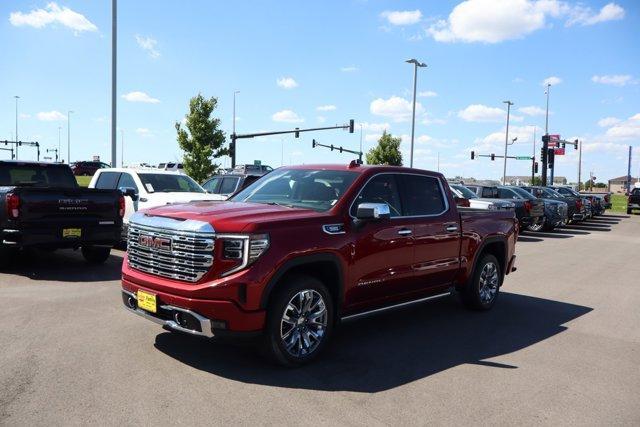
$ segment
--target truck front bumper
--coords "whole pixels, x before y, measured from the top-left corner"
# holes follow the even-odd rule
[[[258,335],[264,327],[265,321],[265,311],[244,311],[232,301],[195,299],[178,296],[145,288],[123,279],[122,284],[122,297],[125,307],[130,311],[138,315],[161,325],[166,329],[209,338],[218,337],[248,337]],[[137,293],[138,289],[155,296],[157,305],[156,314],[137,307]]]

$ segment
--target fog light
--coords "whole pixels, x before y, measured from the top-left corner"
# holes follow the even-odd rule
[[[227,329],[227,326],[225,321],[217,320],[211,320],[211,325],[212,329]]]

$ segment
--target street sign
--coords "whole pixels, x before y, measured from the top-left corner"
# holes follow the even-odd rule
[[[559,146],[560,136],[560,135],[555,134],[553,135],[549,135],[549,140],[548,147],[551,148],[555,148]]]
[[[516,160],[531,160],[531,157],[529,156],[516,156]]]
[[[254,165],[257,166],[261,166],[261,160],[254,160]]]
[[[565,148],[554,148],[554,154],[557,155],[565,155]]]

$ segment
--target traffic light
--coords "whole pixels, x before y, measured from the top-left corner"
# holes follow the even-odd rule
[[[300,134],[299,129],[297,126],[295,129],[294,136],[295,138],[299,138]]]
[[[548,144],[550,140],[550,136],[548,135],[543,135],[542,138],[542,142],[546,144]]]
[[[494,161],[495,159],[495,155],[493,152],[491,155],[491,160]]]
[[[312,148],[315,148],[316,144],[316,140],[314,138],[312,141]]]
[[[232,158],[235,156],[235,143],[233,140],[229,145],[229,157],[233,157]]]
[[[539,167],[538,162],[535,162],[534,165],[534,173],[538,173]]]
[[[354,132],[354,119],[350,119],[349,124],[349,133],[353,134]]]
[[[574,148],[576,150],[578,149],[578,145],[579,143],[578,139],[575,139],[574,142],[575,143]]]
[[[548,165],[549,169],[551,169],[553,168],[555,153],[554,149],[548,149]]]
[[[565,149],[565,144],[563,141],[561,144],[561,148],[564,149]]]
[[[471,151],[471,160],[474,160],[475,156],[475,152],[473,151]]]

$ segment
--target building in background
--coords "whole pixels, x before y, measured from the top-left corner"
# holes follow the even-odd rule
[[[609,192],[614,193],[625,193],[627,186],[627,180],[628,176],[626,175],[620,177],[611,179],[608,182],[608,186]],[[634,184],[640,180],[636,177],[631,177],[631,186],[633,187]]]

